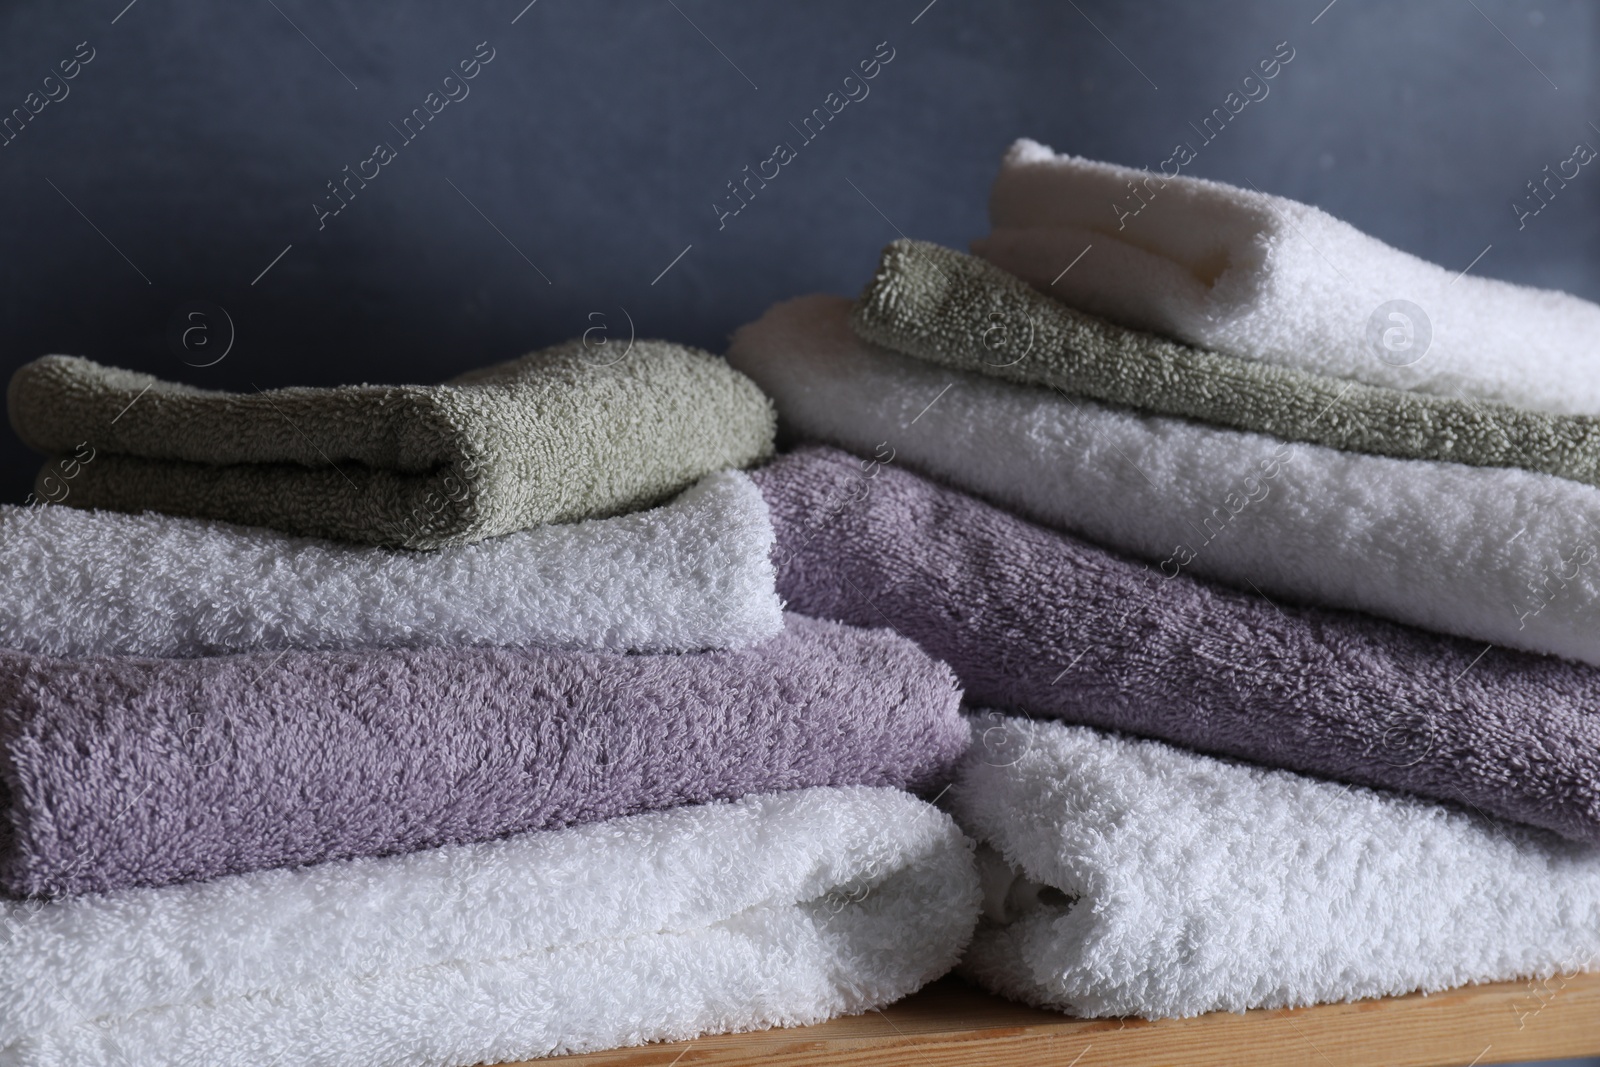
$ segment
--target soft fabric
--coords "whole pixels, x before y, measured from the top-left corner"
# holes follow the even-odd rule
[[[289,652],[194,660],[58,659],[0,652],[0,887],[15,895],[71,894],[168,883],[343,857],[391,853],[567,825],[760,791],[853,783],[928,789],[943,780],[968,741],[952,672],[898,635],[791,616],[783,634],[748,651],[651,656],[503,649],[433,649],[384,652]]]
[[[638,342],[627,355],[601,363],[578,341],[462,375],[445,385],[296,388],[235,394],[193,388],[67,356],[46,356],[23,366],[12,377],[8,397],[11,425],[27,445],[61,459],[46,464],[37,481],[40,497],[78,507],[165,513],[269,527],[290,533],[417,549],[467,543],[541,524],[620,514],[658,503],[715,470],[749,465],[771,453],[771,407],[750,382],[707,353],[663,342]]]
[[[851,332],[849,300],[815,295],[778,305],[736,334],[728,358],[776,400],[784,439],[828,442],[889,464],[906,466],[1044,524],[1153,562],[1162,573],[1211,577],[1270,598],[1361,610],[1436,631],[1600,664],[1600,488],[1515,469],[1400,460],[1298,444],[1168,417],[1144,416],[929,363],[864,342]]]
[[[1238,764],[1081,727],[994,716],[974,724],[983,731],[947,799],[959,823],[1010,867],[1009,880],[988,867],[986,916],[961,967],[966,975],[999,994],[1082,1016],[1186,1017],[1219,1010],[1287,1007],[1445,989],[1469,983],[1546,977],[1600,967],[1600,851],[1529,828],[1496,822],[1419,799]]]
[[[1071,395],[1155,414],[1185,417],[1289,440],[1401,458],[1440,460],[1479,466],[1519,467],[1600,485],[1600,418],[1549,413],[1460,397],[1441,397],[1355,382],[1217,353],[1116,325],[1072,309],[983,260],[928,243],[903,240],[886,247],[879,268],[855,306],[852,324],[861,337],[922,359],[1015,382],[1053,387]]]
[[[773,589],[771,526],[759,491],[740,472],[718,472],[659,508],[603,519],[537,527],[481,542],[424,553],[297,538],[274,531],[146,513],[138,515],[57,507],[0,507],[0,646],[60,656],[115,655],[186,657],[266,650],[536,644],[557,648],[626,651],[686,651],[749,646],[782,629],[781,604]]]
[[[1160,738],[1183,746],[1368,785],[1395,788],[1465,804],[1487,815],[1525,822],[1600,845],[1600,670],[1550,657],[1504,650],[1475,664],[1483,646],[1350,613],[1283,605],[1180,575],[1174,578],[891,467],[867,472],[865,463],[834,449],[808,449],[783,456],[754,475],[773,508],[780,592],[793,610],[861,626],[889,626],[953,668],[969,701]]]
[[[1139,170],[1056,153],[1036,142],[1021,139],[1007,152],[990,196],[991,235],[972,243],[975,252],[1080,310],[1225,353],[1381,386],[1497,402],[1559,414],[1600,414],[1600,307],[1564,293],[1523,287],[1480,276],[1486,266],[1462,262],[1447,269],[1398,250],[1309,205],[1212,181]]]
[[[600,824],[382,859],[363,859],[31,906],[11,904],[0,910],[7,965],[0,969],[0,1063],[8,1067],[166,1065],[341,1067],[454,1067],[782,1025],[806,1024],[887,1004],[939,976],[955,963],[977,919],[978,891],[968,844],[946,815],[897,790],[856,788],[814,789],[636,816]]]

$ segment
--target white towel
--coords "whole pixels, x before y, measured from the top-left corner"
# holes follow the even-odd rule
[[[1185,1017],[1210,1011],[1293,1006],[1444,989],[1468,983],[1570,974],[1600,966],[1600,850],[1417,799],[1244,765],[1076,726],[989,715],[974,722],[978,738],[947,801],[963,827],[999,855],[985,862],[986,916],[963,963],[962,971],[1000,994],[1084,1016]]]
[[[339,650],[437,645],[541,645],[573,650],[672,652],[749,646],[779,633],[783,622],[769,556],[774,536],[764,500],[746,474],[730,471],[711,475],[663,506],[618,517],[536,527],[475,544],[412,552],[293,537],[276,531],[146,513],[134,515],[50,506],[0,508],[0,646],[61,656],[110,655],[185,657],[284,649]]]
[[[990,198],[991,235],[972,243],[973,251],[1078,309],[1231,354],[1384,386],[1490,400],[1557,413],[1600,414],[1600,306],[1560,292],[1518,286],[1480,276],[1482,267],[1462,276],[1466,261],[1446,269],[1399,251],[1306,204],[1207,180],[1149,172],[1063,155],[1033,141],[1020,140],[1006,154]]]
[[[778,305],[736,333],[727,358],[776,401],[782,437],[818,440],[909,467],[1037,521],[1149,560],[1160,573],[1206,576],[1275,598],[1361,610],[1437,631],[1600,664],[1600,488],[1523,470],[1413,461],[1346,452],[1105,407],[1048,390],[950,370],[861,341],[848,328],[849,300],[815,295]]]
[[[354,860],[49,903],[0,905],[5,965],[0,968],[0,1063],[10,1067],[124,1067],[128,1065],[450,1067],[816,1021],[889,1003],[949,970],[970,938],[980,899],[969,844],[946,815],[907,794],[879,787],[814,788],[396,857]]]

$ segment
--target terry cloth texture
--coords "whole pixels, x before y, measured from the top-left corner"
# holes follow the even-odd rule
[[[1523,287],[1436,265],[1399,251],[1308,205],[1212,181],[1159,175],[1067,155],[1023,139],[1007,152],[990,196],[991,235],[972,243],[975,252],[1082,311],[1226,353],[1381,386],[1497,402],[1559,414],[1600,414],[1600,307],[1564,293]]]
[[[186,657],[266,650],[534,644],[569,649],[657,652],[748,646],[780,632],[783,623],[770,560],[772,531],[760,493],[741,472],[718,472],[659,508],[603,519],[537,527],[477,543],[423,553],[296,538],[274,531],[145,513],[134,515],[56,507],[0,507],[0,646],[62,656],[115,655]]]
[[[1212,352],[1119,326],[1069,308],[987,262],[933,244],[903,240],[886,247],[877,273],[855,306],[852,324],[862,338],[939,364],[1155,414],[1184,417],[1286,439],[1387,456],[1528,469],[1600,485],[1600,418],[1547,413],[1461,397],[1441,397],[1355,382]]]
[[[55,659],[0,652],[1,886],[12,895],[64,895],[170,883],[343,857],[389,854],[772,790],[859,784],[929,789],[944,780],[969,741],[952,672],[899,636],[790,615],[784,634],[746,651],[653,656],[495,649],[437,649],[384,652],[290,652],[195,660]]]
[[[1479,468],[1351,453],[1163,417],[1144,416],[935,365],[870,344],[852,334],[848,299],[816,295],[780,304],[736,333],[728,358],[775,399],[784,437],[824,442],[909,467],[1046,525],[1157,563],[1162,572],[1210,577],[1275,599],[1360,610],[1432,630],[1600,664],[1600,488],[1511,468]]]
[[[620,514],[659,503],[714,470],[750,465],[771,453],[773,418],[770,405],[751,383],[713,355],[663,342],[640,342],[626,355],[602,366],[581,342],[571,342],[431,386],[349,386],[232,394],[189,387],[71,357],[47,355],[14,373],[8,395],[11,423],[26,444],[50,455],[75,454],[71,480],[59,478],[59,460],[40,471],[39,495],[74,506],[125,511],[147,510],[268,527],[295,534],[417,549],[467,543],[541,524]]]
[[[819,788],[636,816],[600,824],[381,859],[361,859],[172,887],[3,909],[7,966],[0,970],[0,1064],[12,1067],[167,1065],[453,1067],[783,1025],[807,1024],[889,1003],[948,971],[971,935],[979,904],[970,846],[944,813],[893,789]]]
[[[1478,661],[1483,645],[1391,624],[1361,614],[1273,605],[1254,593],[1238,592],[1134,563],[895,468],[870,465],[830,448],[786,454],[753,475],[772,506],[781,593],[793,610],[863,626],[890,626],[954,669],[969,702],[1154,737],[1191,748],[1372,786],[1411,791],[1600,845],[1600,670],[1549,657],[1505,651]]]
[[[1009,879],[987,872],[986,915],[961,968],[966,975],[1002,995],[1084,1016],[1186,1017],[1217,1010],[1288,1007],[1451,988],[1468,983],[1568,975],[1600,966],[1600,850],[1404,795],[1373,791],[1235,763],[1075,726],[995,717],[970,755],[947,800],[961,826],[1013,868]]]

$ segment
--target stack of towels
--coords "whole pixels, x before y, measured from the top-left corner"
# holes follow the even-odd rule
[[[858,301],[815,295],[780,304],[736,334],[728,359],[777,402],[781,438],[800,447],[754,473],[775,521],[779,590],[792,610],[864,626],[889,626],[952,666],[965,690],[975,741],[944,804],[977,842],[985,914],[960,971],[997,993],[1087,1016],[1178,1016],[1359,998],[1600,968],[1600,354],[1600,306],[1448,271],[1397,251],[1308,206],[1219,184],[1088,162],[1024,140],[1009,151],[990,199],[992,230],[970,256],[919,241],[892,243]]]
[[[1095,164],[1022,141],[1005,158],[978,258],[913,240],[892,243],[859,300],[812,296],[781,304],[736,334],[727,360],[659,341],[602,362],[570,343],[436,385],[213,393],[55,355],[20,369],[8,391],[13,428],[47,457],[33,505],[0,512],[0,1064],[453,1067],[822,1019],[885,1005],[951,969],[1000,994],[1086,1016],[1182,1016],[1568,974],[1600,965],[1600,358],[1600,307],[1426,265],[1304,205],[1212,183]]]
[[[212,393],[57,355],[24,366],[8,391],[13,428],[49,459],[36,484],[52,505],[0,509],[0,892],[0,1064],[463,1065],[818,1020],[887,1004],[952,968],[972,935],[982,898],[971,846],[947,814],[910,794],[945,786],[971,740],[952,670],[892,631],[786,614],[775,587],[773,522],[747,467],[771,456],[775,413],[756,385],[716,356],[651,342],[602,365],[568,344],[437,385]]]

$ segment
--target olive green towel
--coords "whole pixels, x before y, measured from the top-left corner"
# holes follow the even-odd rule
[[[54,457],[37,478],[38,496],[71,505],[125,511],[147,510],[275,528],[295,534],[417,549],[469,543],[532,526],[618,514],[656,504],[718,469],[751,465],[772,454],[775,417],[771,404],[749,379],[708,353],[662,342],[637,342],[626,356],[602,363],[576,341],[473,372],[437,386],[354,386],[229,393],[194,388],[68,356],[45,356],[16,371],[7,397],[12,427],[29,446]]]
[[[1065,393],[1155,414],[1180,417],[1356,452],[1484,466],[1523,468],[1600,486],[1600,419],[1591,416],[1547,414],[1490,402],[1412,393],[1229,356],[1114,325],[1071,309],[985,261],[930,243],[902,240],[886,247],[876,274],[855,305],[852,326],[862,338],[938,364],[1027,384],[1053,386]]]

